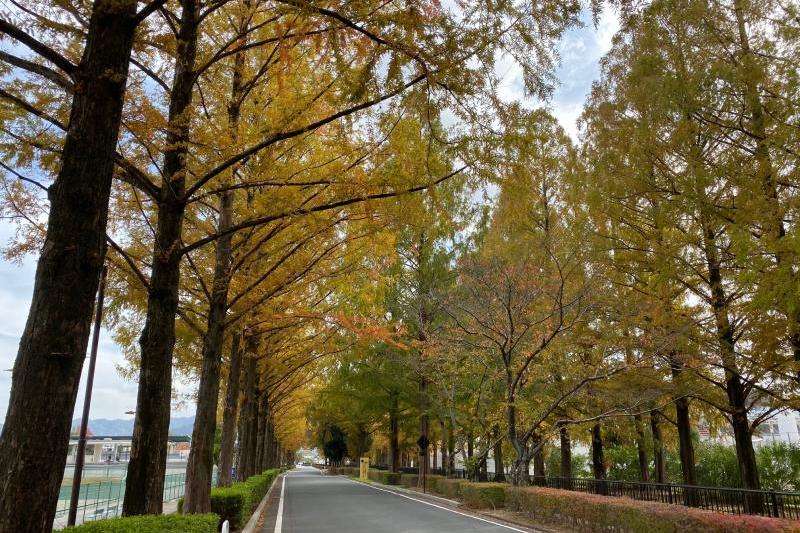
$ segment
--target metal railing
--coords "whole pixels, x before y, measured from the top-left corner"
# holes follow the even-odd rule
[[[125,489],[125,479],[121,478],[99,482],[82,484],[79,493],[78,511],[76,523],[80,523],[121,516]],[[185,472],[165,475],[164,498],[165,502],[176,500],[184,496],[186,480]],[[55,527],[58,528],[65,525],[69,506],[69,485],[62,486],[55,517]],[[216,485],[216,471],[211,484]]]

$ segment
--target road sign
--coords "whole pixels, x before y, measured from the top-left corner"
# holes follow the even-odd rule
[[[417,441],[419,448],[423,451],[427,449],[430,443],[429,439],[424,435],[422,435]]]

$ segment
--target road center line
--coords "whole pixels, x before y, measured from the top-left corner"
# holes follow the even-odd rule
[[[498,522],[479,517],[443,506],[409,496],[393,491],[377,487],[371,484],[361,482],[345,476],[341,476],[355,483],[372,488],[372,489],[388,493],[420,503],[473,519],[521,533],[529,533],[528,531],[509,526]],[[275,533],[280,533],[277,529]]]
[[[275,524],[274,533],[281,533],[282,529],[282,518],[284,502],[284,495],[287,475],[283,475],[280,497],[276,520]]]

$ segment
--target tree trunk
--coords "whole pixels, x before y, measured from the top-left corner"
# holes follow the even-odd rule
[[[681,466],[683,483],[687,485],[697,485],[696,471],[689,410],[689,399],[682,395],[674,399],[676,414],[676,423],[679,439],[679,451]],[[683,366],[674,355],[671,359],[671,370],[673,383],[680,384],[680,380]]]
[[[572,464],[571,441],[569,431],[566,425],[562,425],[559,430],[560,442],[560,476],[562,480],[560,488],[571,490],[573,473],[572,468]]]
[[[164,170],[165,182],[162,186],[158,203],[158,222],[153,253],[152,268],[146,322],[140,338],[141,366],[130,461],[128,466],[123,511],[124,516],[162,513],[162,507],[171,403],[172,362],[175,339],[175,320],[178,307],[182,225],[185,207],[186,163],[189,140],[190,112],[195,77],[194,70],[198,31],[198,7],[195,0],[182,0],[182,12],[177,41],[175,69],[171,93],[166,143],[164,151]]]
[[[514,401],[514,397],[509,394],[507,397],[506,416],[507,420],[507,439],[514,449],[516,456],[512,464],[511,473],[511,483],[515,486],[528,486],[530,483],[529,471],[530,453],[526,442],[522,442],[518,437],[516,427],[516,409]],[[511,386],[507,386],[507,390],[511,390]]]
[[[592,442],[592,467],[594,479],[598,481],[596,488],[597,493],[602,494],[607,494],[606,471],[604,456],[602,434],[601,425],[598,423],[593,426],[591,432]]]
[[[636,436],[636,441],[640,474],[640,480],[645,483],[649,481],[649,462],[647,457],[647,453],[645,445],[645,436],[644,425],[640,414],[636,414],[634,417],[634,424],[637,437]]]
[[[760,482],[747,412],[747,395],[737,366],[734,329],[730,322],[728,298],[723,285],[721,267],[716,246],[716,235],[712,228],[701,217],[704,236],[704,248],[708,269],[708,282],[711,293],[720,358],[724,366],[729,412],[736,445],[737,460],[744,489],[760,490]],[[759,511],[761,507],[761,500],[752,499],[753,511]]]
[[[530,477],[529,473],[530,457],[527,447],[518,443],[514,443],[513,446],[516,452],[516,457],[512,463],[511,474],[511,483],[515,486],[526,486],[530,485]]]
[[[206,332],[203,348],[203,365],[198,394],[198,403],[187,470],[185,497],[183,509],[187,513],[201,513],[210,512],[210,492],[213,469],[213,452],[217,405],[220,382],[220,367],[231,274],[230,269],[232,254],[232,235],[225,235],[216,241],[215,266]],[[233,388],[234,398],[226,398],[224,423],[233,413],[233,418],[227,427],[223,427],[222,444],[220,454],[219,485],[229,487],[237,400],[238,396],[238,378],[241,355],[238,351],[239,337],[235,336],[236,349],[232,351],[230,375],[234,373],[233,362],[236,357],[235,379],[229,381],[228,396]],[[244,63],[244,52],[239,51],[235,56],[231,92],[228,108],[228,126],[232,141],[238,140],[238,132]],[[219,212],[218,233],[225,233],[232,226],[234,193],[231,189],[219,194]],[[243,22],[239,29],[240,35],[246,33],[247,23]],[[234,169],[230,185],[234,181],[236,173]],[[223,456],[226,463],[223,474]]]
[[[447,466],[447,471],[448,475],[453,475],[455,468],[455,443],[454,428],[452,423],[449,423],[447,430],[447,447],[448,445],[447,454],[448,459]]]
[[[493,436],[495,440],[493,449],[494,463],[495,477],[494,482],[501,482],[505,481],[504,466],[502,448],[502,440],[500,437],[500,429],[499,425],[495,425],[493,429]]]
[[[61,156],[61,168],[48,193],[50,205],[46,239],[37,266],[31,305],[13,371],[11,392],[0,444],[0,532],[51,532],[68,450],[71,422],[88,341],[92,312],[105,254],[105,235],[115,153],[135,26],[136,1],[97,0],[90,20],[83,57],[74,75],[78,89],[74,94],[69,124]]]
[[[545,485],[546,476],[545,469],[544,447],[540,435],[535,432],[532,437],[534,471],[534,485],[541,486]]]
[[[666,468],[663,439],[661,431],[660,420],[660,411],[653,409],[650,413],[651,433],[652,433],[654,457],[654,477],[656,483],[666,483]]]
[[[211,512],[210,494],[212,481],[214,440],[216,428],[216,418],[219,399],[221,355],[224,338],[225,320],[227,312],[228,291],[230,282],[231,246],[231,234],[217,239],[214,275],[207,325],[207,330],[204,340],[202,354],[203,361],[197,399],[197,408],[193,428],[191,448],[188,460],[183,511],[188,514]],[[223,234],[232,225],[233,205],[233,191],[226,191],[220,194],[219,220],[218,231]]]
[[[419,387],[419,397],[420,417],[419,422],[420,438],[427,441],[429,436],[428,391],[428,380],[424,376],[420,378]],[[419,458],[420,462],[419,467],[418,486],[424,489],[429,470],[429,460],[428,447],[427,445],[419,450]]]
[[[390,470],[393,472],[398,472],[400,465],[399,427],[399,408],[397,395],[393,393],[391,402],[390,415]]]
[[[256,378],[257,370],[255,357],[251,354],[246,358],[245,377],[245,384],[242,405],[242,430],[240,434],[239,451],[239,465],[237,469],[237,479],[241,481],[251,476],[254,470],[256,439]]]
[[[481,455],[478,470],[478,481],[483,482],[488,481],[488,460],[487,462],[488,451],[484,451]]]
[[[232,471],[239,395],[242,355],[242,349],[240,344],[241,334],[235,334],[232,340],[229,375],[224,408],[218,474],[218,485],[222,487],[229,487],[232,482]],[[239,438],[243,437],[240,432]]]

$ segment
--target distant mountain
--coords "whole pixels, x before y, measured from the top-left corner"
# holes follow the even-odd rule
[[[133,432],[134,419],[89,419],[89,430],[96,436],[131,436]],[[188,417],[173,417],[170,421],[170,435],[181,436],[191,436],[194,422],[194,416]],[[74,419],[72,423],[73,428],[78,428],[80,423],[80,419]]]

